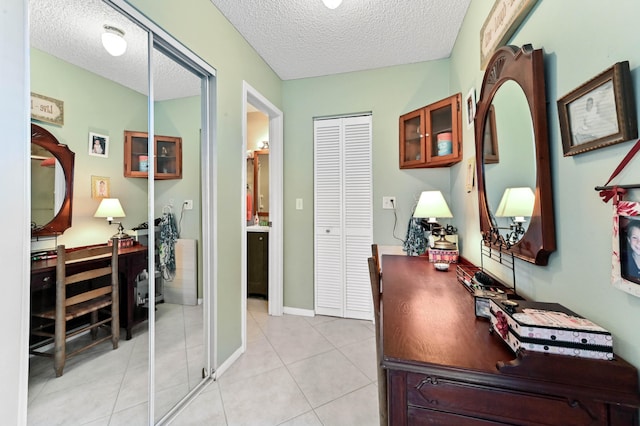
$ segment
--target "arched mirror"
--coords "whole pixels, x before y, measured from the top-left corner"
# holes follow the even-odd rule
[[[74,162],[75,154],[66,145],[60,144],[56,138],[49,132],[36,124],[31,124],[31,172],[32,182],[31,219],[32,237],[48,236],[61,234],[71,226],[72,214],[73,180]]]
[[[484,243],[500,250],[507,250],[520,259],[540,265],[546,265],[550,253],[555,250],[555,235],[549,155],[543,58],[542,49],[534,50],[530,44],[520,48],[513,46],[506,46],[497,50],[488,64],[482,85],[475,123],[477,172],[478,178],[480,225]]]

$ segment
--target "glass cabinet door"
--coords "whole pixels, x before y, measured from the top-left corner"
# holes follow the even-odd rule
[[[404,168],[423,167],[426,158],[425,145],[425,118],[424,109],[420,109],[406,114],[400,117],[400,168]]]

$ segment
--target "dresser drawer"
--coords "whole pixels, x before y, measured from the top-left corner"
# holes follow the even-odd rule
[[[549,395],[542,395],[471,384],[436,376],[427,376],[410,372],[407,376],[407,402],[409,406],[425,408],[449,413],[453,413],[490,420],[497,420],[518,425],[556,425],[561,426],[584,425],[607,425],[607,411],[605,405],[590,400],[580,401]]]

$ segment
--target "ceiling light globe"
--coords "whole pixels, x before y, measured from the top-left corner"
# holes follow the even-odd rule
[[[323,0],[324,5],[328,8],[331,9],[335,9],[340,6],[340,5],[342,2],[342,0]]]
[[[102,43],[105,49],[110,55],[115,56],[120,56],[124,54],[127,48],[127,44],[125,39],[123,38],[124,32],[116,28],[105,25],[105,31],[102,35]]]

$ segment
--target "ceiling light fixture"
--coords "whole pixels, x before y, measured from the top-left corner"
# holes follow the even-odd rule
[[[325,6],[330,9],[335,9],[340,6],[340,5],[342,2],[342,0],[322,0]]]
[[[104,25],[103,27],[105,31],[102,35],[102,43],[105,49],[110,55],[115,56],[120,56],[125,53],[127,47],[127,43],[124,37],[124,31],[118,28],[108,25]]]

